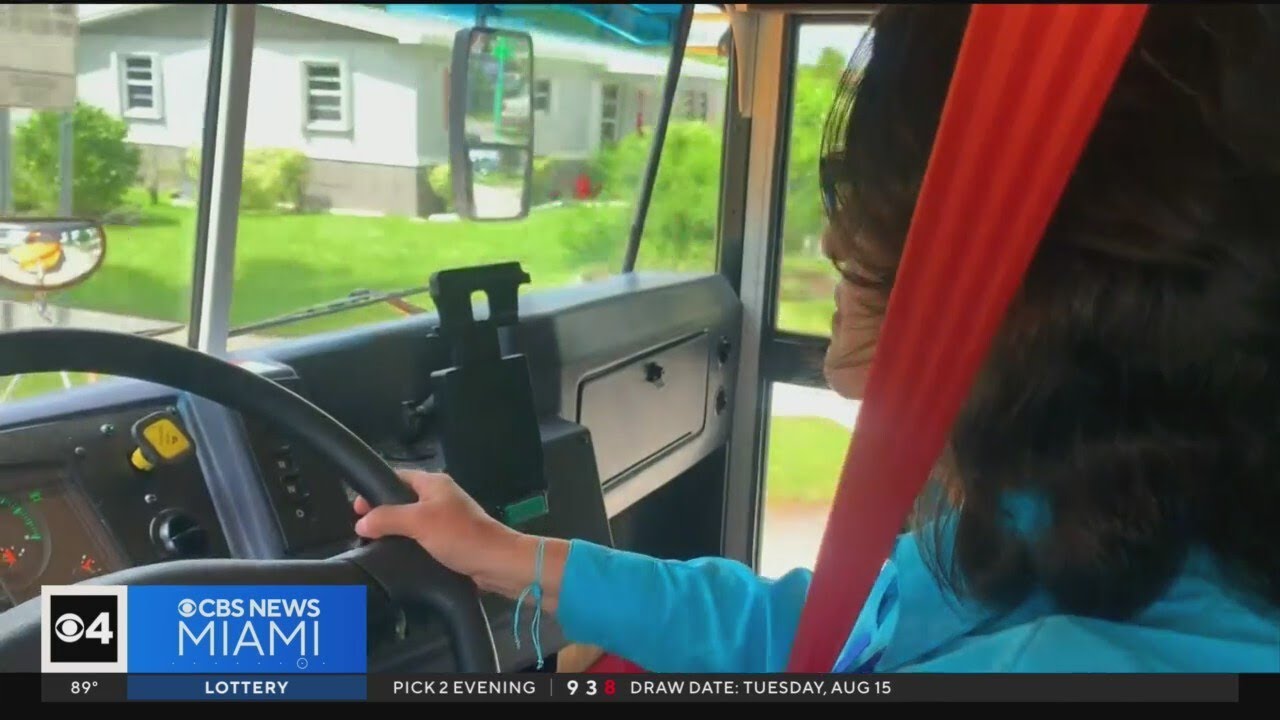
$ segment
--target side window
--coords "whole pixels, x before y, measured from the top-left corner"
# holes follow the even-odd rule
[[[161,75],[157,56],[153,54],[135,53],[127,53],[119,56],[119,66],[121,70],[120,87],[122,91],[121,102],[122,114],[127,117],[157,119],[161,117],[163,106],[162,98]]]
[[[619,139],[620,89],[618,85],[610,83],[603,85],[601,89],[600,124],[600,147],[609,147]]]
[[[683,114],[686,119],[695,120],[706,121],[708,112],[708,100],[706,91],[690,90],[684,93],[683,98]]]
[[[341,63],[329,61],[310,61],[304,63],[305,99],[306,122],[309,130],[342,130],[348,127],[349,121],[347,110],[347,85],[344,79]]]
[[[821,252],[820,239],[824,221],[817,167],[822,130],[835,98],[835,92],[850,57],[865,32],[865,25],[850,23],[812,23],[799,26],[795,52],[790,132],[783,225],[783,252],[776,323],[780,331],[829,337],[837,273]],[[859,406],[830,390],[783,383],[772,383],[768,440],[760,572],[773,577],[796,567],[814,566],[843,459],[855,425]]]
[[[75,327],[144,334],[178,344],[187,344],[196,231],[195,186],[182,180],[186,154],[199,156],[203,134],[208,58],[214,29],[212,5],[108,5],[10,4],[1,13],[10,32],[4,41],[16,63],[6,63],[9,79],[0,106],[0,214],[24,216],[85,216],[99,218],[107,236],[98,270],[77,286],[47,293],[44,306],[31,302],[29,295],[0,282],[0,332],[33,327]],[[13,402],[102,379],[87,373],[55,372],[0,377],[0,403]],[[13,236],[0,231],[0,257],[12,248]],[[62,269],[79,256],[67,251],[59,256]],[[40,91],[15,97],[24,85]]]
[[[551,108],[551,81],[548,79],[537,79],[534,84],[532,101],[534,110],[542,112],[549,112]]]
[[[809,23],[800,26],[796,51],[783,224],[783,253],[776,324],[779,330],[808,335],[829,336],[831,316],[834,311],[834,286],[837,276],[831,264],[821,252],[821,236],[825,223],[821,190],[818,179],[818,164],[823,128],[836,96],[836,90],[849,60],[865,32],[864,24]]]
[[[728,28],[727,16],[707,12],[698,16],[699,32],[690,34],[679,80],[637,260],[638,270],[711,271],[715,269],[720,198],[723,139],[729,89],[729,58],[720,42]],[[646,127],[656,121],[661,99],[660,92],[645,97],[639,113]],[[640,182],[643,165],[632,160],[639,170],[626,174],[623,185],[635,187]],[[629,152],[622,146],[619,154]]]

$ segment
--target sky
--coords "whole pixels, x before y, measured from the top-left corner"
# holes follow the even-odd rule
[[[823,48],[830,47],[840,50],[847,59],[863,36],[866,25],[842,24],[806,24],[801,27],[798,54],[799,63],[803,65],[815,64]],[[718,40],[727,26],[727,22],[721,21],[696,23],[691,33],[693,41],[711,44]],[[706,12],[707,6],[699,5],[696,12]]]
[[[864,35],[865,25],[819,25],[809,24],[801,27],[798,48],[798,62],[803,65],[814,64],[822,50],[827,47],[833,47],[842,52],[847,60]]]

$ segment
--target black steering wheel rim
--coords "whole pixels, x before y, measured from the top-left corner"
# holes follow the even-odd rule
[[[156,383],[195,395],[258,418],[299,443],[308,443],[340,472],[372,506],[413,502],[417,498],[380,455],[334,418],[284,386],[221,358],[159,340],[121,333],[80,329],[44,328],[0,333],[0,376],[53,371],[94,372]],[[395,602],[421,605],[441,616],[448,630],[459,672],[497,672],[499,667],[492,633],[475,582],[440,565],[415,543],[401,537],[373,542],[369,549],[334,560],[356,565]],[[284,575],[295,576],[300,566],[331,561],[227,561],[217,561],[217,569],[233,582],[238,562],[256,585],[276,566]],[[4,641],[13,638],[26,638],[33,628],[13,625],[17,622],[30,624],[30,613],[13,615],[19,620],[4,623],[18,607],[0,615],[0,666],[4,665]],[[136,576],[163,575],[166,562]],[[129,573],[115,573],[95,579],[103,583]],[[178,571],[200,561],[184,561],[172,565]],[[406,574],[402,561],[411,563],[413,574]]]

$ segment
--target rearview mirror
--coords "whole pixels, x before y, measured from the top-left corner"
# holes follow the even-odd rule
[[[28,290],[43,292],[67,288],[82,282],[99,269],[105,255],[106,235],[102,226],[94,222],[69,218],[0,218],[0,282]]]
[[[455,207],[459,216],[474,220],[515,220],[525,217],[529,210],[532,180],[534,123],[533,118],[533,64],[532,39],[529,33],[474,27],[460,30],[455,37],[450,88],[450,170]]]

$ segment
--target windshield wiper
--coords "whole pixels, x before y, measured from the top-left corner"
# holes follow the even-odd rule
[[[415,314],[425,311],[421,308],[403,301],[403,298],[430,292],[430,285],[424,285],[393,291],[373,291],[365,289],[354,290],[345,297],[310,306],[302,309],[264,320],[239,326],[230,330],[229,336],[234,337],[299,321],[328,315],[347,310],[382,303],[389,303],[405,314]]]

